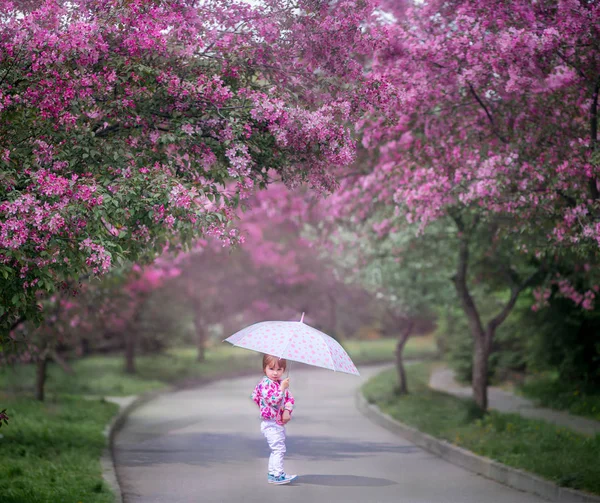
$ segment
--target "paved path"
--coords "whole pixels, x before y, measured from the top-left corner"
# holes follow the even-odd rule
[[[600,433],[600,422],[553,409],[536,407],[533,401],[496,387],[488,387],[488,400],[489,408],[504,412],[516,413],[525,417],[544,420],[573,430],[588,435],[594,435]],[[439,366],[432,373],[429,384],[432,388],[458,396],[465,397],[472,397],[472,388],[456,383],[454,371],[444,366]]]
[[[114,440],[117,471],[126,503],[216,502],[237,503],[254,503],[277,500],[287,503],[337,502],[344,503],[531,503],[544,501],[537,496],[517,491],[459,468],[415,446],[407,441],[372,423],[355,408],[354,393],[362,378],[316,369],[303,369],[292,372],[292,387],[298,408],[288,428],[286,471],[301,475],[297,481],[287,486],[275,486],[266,484],[268,447],[260,433],[256,407],[248,397],[260,376],[217,382],[207,386],[164,395],[135,410]],[[362,380],[378,372],[379,368],[363,368]]]

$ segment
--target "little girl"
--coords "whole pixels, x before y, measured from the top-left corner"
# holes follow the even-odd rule
[[[268,484],[288,484],[298,476],[284,473],[283,460],[286,451],[285,440],[285,424],[290,421],[292,411],[294,407],[294,399],[289,390],[289,377],[280,382],[287,365],[286,360],[270,355],[263,355],[263,369],[265,376],[257,385],[252,394],[252,399],[259,407],[262,420],[261,425],[261,431],[266,438],[271,450],[268,466]]]

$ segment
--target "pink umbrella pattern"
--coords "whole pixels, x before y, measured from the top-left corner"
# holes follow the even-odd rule
[[[356,367],[342,346],[333,338],[303,322],[304,312],[299,322],[287,321],[267,321],[256,323],[241,330],[224,340],[235,346],[262,353],[335,371],[356,375],[360,375]]]

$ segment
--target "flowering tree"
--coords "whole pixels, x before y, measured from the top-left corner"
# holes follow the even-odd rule
[[[190,243],[197,236],[217,236],[229,242],[237,239],[226,227],[239,200],[272,182],[267,169],[292,186],[304,181],[319,191],[329,191],[334,185],[333,169],[350,163],[354,154],[353,140],[345,123],[377,102],[377,82],[365,80],[358,58],[371,50],[378,37],[360,29],[373,10],[369,1],[268,0],[258,5],[226,0],[43,0],[24,2],[0,1],[0,321],[3,335],[24,318],[40,319],[35,299],[39,291],[53,291],[60,281],[85,274],[102,275],[118,260],[148,261],[168,242]]]
[[[495,331],[510,313],[521,291],[537,283],[552,266],[554,257],[570,247],[592,264],[597,262],[600,239],[598,173],[598,99],[600,87],[599,4],[574,0],[515,1],[434,0],[417,4],[386,2],[382,8],[387,13],[389,44],[379,51],[370,68],[372,72],[398,90],[398,107],[388,108],[386,114],[365,117],[363,144],[376,149],[371,169],[363,169],[360,178],[347,178],[337,201],[339,208],[349,203],[365,214],[372,212],[374,203],[394,205],[397,211],[380,219],[379,228],[384,233],[404,218],[424,228],[434,220],[449,219],[453,224],[458,244],[454,283],[475,341],[473,386],[475,399],[484,409],[487,405],[487,361]],[[472,293],[474,257],[493,265],[486,278],[509,293],[504,306],[487,321],[483,321]]]

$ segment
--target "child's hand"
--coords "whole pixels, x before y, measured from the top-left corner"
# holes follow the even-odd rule
[[[281,382],[281,390],[284,390],[289,388],[289,377],[285,379]]]
[[[287,410],[284,410],[282,417],[282,423],[284,424],[288,423],[291,419],[291,415],[290,411],[286,409]]]

